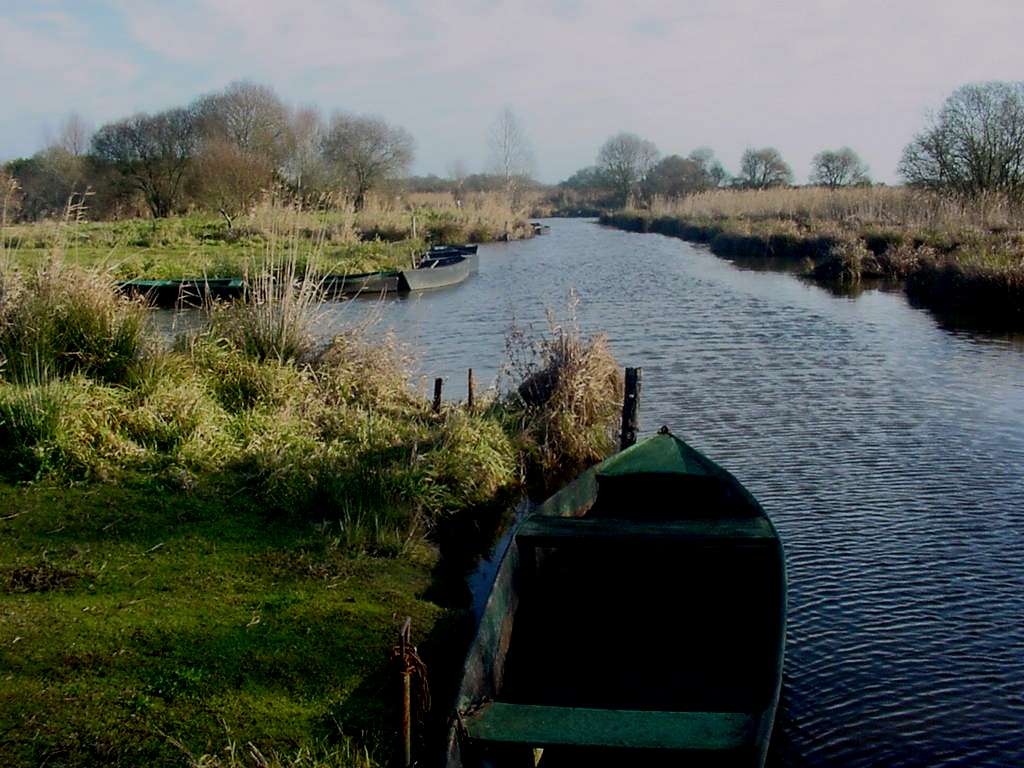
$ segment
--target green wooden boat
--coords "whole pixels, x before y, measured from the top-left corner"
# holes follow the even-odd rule
[[[449,768],[516,765],[694,765],[763,766],[780,693],[786,615],[786,579],[783,549],[775,528],[753,496],[728,472],[664,429],[591,469],[520,521],[500,565],[466,662],[449,733],[446,764]]]
[[[245,289],[245,282],[240,278],[186,278],[184,279],[135,279],[116,282],[116,286],[120,291],[132,295],[142,295],[157,306],[169,307],[179,305],[199,306],[211,299],[227,300],[241,296]]]

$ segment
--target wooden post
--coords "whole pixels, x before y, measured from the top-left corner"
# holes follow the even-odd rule
[[[468,392],[467,405],[469,410],[472,411],[474,407],[475,394],[474,390],[475,386],[473,369],[469,367],[467,380]]]
[[[411,231],[411,239],[417,239],[417,221],[415,213],[412,214]]]
[[[443,378],[436,378],[434,383],[433,413],[440,413],[443,383]]]
[[[400,631],[399,638],[399,649],[402,681],[401,724],[401,730],[403,746],[403,768],[409,768],[412,764],[412,723],[411,700],[411,677],[412,671],[408,658],[411,636],[411,617],[407,617]]]
[[[625,370],[625,391],[622,412],[622,417],[620,437],[620,450],[624,450],[636,443],[638,425],[638,410],[642,379],[642,368],[627,368]]]

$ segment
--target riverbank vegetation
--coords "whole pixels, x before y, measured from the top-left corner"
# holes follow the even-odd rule
[[[46,262],[3,272],[0,299],[0,474],[0,751],[6,765],[370,765],[390,759],[396,720],[390,650],[403,617],[411,616],[421,655],[435,676],[435,717],[444,720],[445,698],[470,630],[463,594],[444,591],[436,532],[443,527],[486,528],[483,519],[522,490],[524,478],[571,472],[609,450],[621,383],[603,339],[586,340],[572,324],[553,325],[545,342],[515,341],[534,374],[554,385],[524,398],[520,381],[479,399],[474,409],[451,402],[436,412],[411,379],[410,357],[394,341],[354,329],[318,344],[311,333],[319,302],[315,278],[304,271],[316,258],[308,239],[286,237],[270,244],[280,258],[262,269],[249,301],[209,308],[208,321],[168,344],[153,336],[144,304],[117,294],[108,273],[83,268],[53,251]],[[570,444],[565,408],[571,408],[586,442]],[[598,367],[608,374],[597,383],[582,380]],[[561,439],[548,426],[564,424]]]
[[[29,267],[46,262],[57,248],[66,262],[105,269],[118,278],[238,277],[250,270],[252,253],[260,253],[284,234],[302,240],[310,251],[316,251],[322,272],[341,274],[408,267],[413,256],[430,244],[481,242],[531,236],[525,209],[513,210],[501,192],[474,192],[461,197],[459,205],[446,193],[414,193],[395,197],[369,196],[358,212],[350,205],[305,207],[287,204],[288,195],[267,194],[236,218],[230,228],[215,214],[199,212],[160,219],[89,220],[91,197],[77,198],[59,219],[0,225],[0,254],[6,253],[16,266]]]
[[[416,147],[408,131],[374,116],[337,112],[326,118],[314,107],[292,108],[268,87],[249,82],[237,82],[185,105],[153,114],[136,114],[94,129],[74,114],[67,116],[50,145],[31,157],[15,159],[0,166],[0,246],[15,251],[22,264],[45,259],[56,243],[56,233],[70,208],[84,221],[66,245],[67,258],[82,264],[110,266],[120,278],[237,277],[243,274],[245,253],[266,244],[283,208],[304,211],[298,236],[323,244],[324,267],[340,274],[406,266],[425,244],[483,242],[531,237],[527,136],[507,109],[498,122],[516,130],[502,132],[503,141],[493,142],[494,173],[469,176],[460,166],[451,184],[428,192],[406,178]]]
[[[905,187],[872,186],[867,166],[847,147],[819,152],[812,162],[811,187],[793,188],[790,168],[775,149],[746,150],[737,177],[713,177],[707,170],[708,155],[686,159],[674,156],[659,160],[655,147],[637,138],[612,137],[599,154],[599,167],[576,175],[592,196],[602,190],[617,209],[601,211],[601,222],[630,230],[656,232],[709,244],[712,251],[727,258],[768,260],[804,271],[809,277],[849,289],[868,279],[899,281],[914,301],[944,312],[1015,328],[1024,323],[1024,83],[985,83],[964,86],[953,93],[921,133],[906,146],[899,168]],[[629,145],[634,151],[613,153],[618,166],[610,161],[608,149]]]
[[[1016,325],[1024,321],[1024,221],[1016,204],[1002,196],[987,196],[964,202],[933,193],[905,188],[858,188],[839,190],[805,188],[756,191],[716,191],[675,201],[655,201],[646,209],[621,211],[602,215],[602,222],[633,231],[655,232],[707,244],[715,254],[734,259],[771,260],[805,272],[818,279],[851,287],[867,279],[903,281],[910,296],[931,307],[980,315]]]

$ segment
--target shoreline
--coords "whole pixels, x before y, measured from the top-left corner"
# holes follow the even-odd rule
[[[681,216],[657,215],[641,211],[602,212],[599,223],[629,232],[660,234],[706,245],[714,255],[731,260],[773,260],[800,268],[802,275],[825,285],[855,287],[868,278],[897,282],[915,303],[933,311],[968,316],[1011,330],[1024,330],[1024,258],[1019,265],[992,265],[979,260],[968,264],[954,256],[954,247],[936,248],[937,238],[910,231],[884,230],[825,231],[812,225],[799,232],[752,231],[747,222],[733,219],[689,219]]]

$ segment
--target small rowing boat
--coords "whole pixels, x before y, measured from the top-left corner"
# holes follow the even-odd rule
[[[160,306],[191,305],[198,306],[212,299],[221,300],[235,298],[241,295],[245,289],[245,282],[240,278],[188,278],[184,279],[135,279],[116,282],[117,289],[127,294],[144,296],[153,303]]]
[[[478,256],[475,251],[470,253],[454,253],[436,254],[428,253],[419,263],[416,269],[401,271],[399,278],[399,291],[419,291],[440,288],[455,285],[464,281],[471,275],[478,271]]]
[[[502,560],[465,664],[449,735],[446,764],[449,768],[516,765],[670,765],[763,766],[780,693],[786,617],[786,579],[783,549],[775,528],[753,496],[728,472],[664,429],[589,470],[519,522]]]

